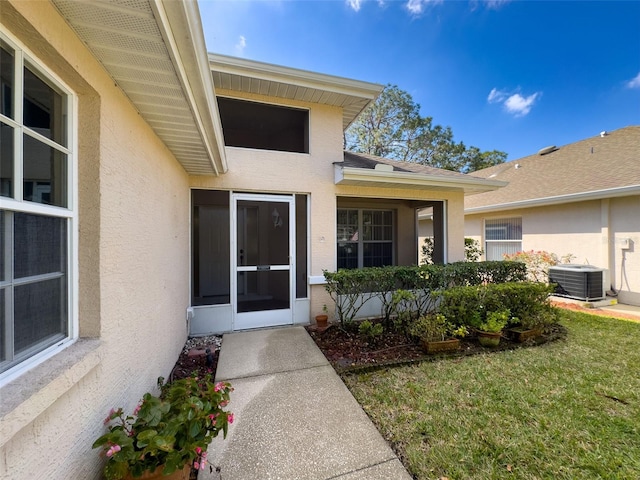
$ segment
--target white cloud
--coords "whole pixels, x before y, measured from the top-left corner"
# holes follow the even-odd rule
[[[493,88],[490,93],[487,99],[488,102],[491,103],[502,102],[508,95],[506,92]]]
[[[347,5],[352,9],[357,12],[360,10],[361,6],[361,0],[346,0]]]
[[[522,116],[527,115],[530,111],[539,94],[538,92],[533,94],[525,97],[517,93],[510,96],[507,99],[504,103],[504,105],[507,111],[514,114],[516,116]]]
[[[443,3],[443,0],[407,0],[405,7],[411,14],[416,15],[421,15],[428,6],[436,5]]]
[[[635,77],[627,82],[627,87],[630,88],[640,88],[640,73],[638,73]]]
[[[498,10],[500,8],[504,5],[510,2],[510,0],[485,0],[485,4],[486,8],[494,10]]]
[[[490,92],[487,98],[488,103],[502,103],[506,111],[518,117],[527,115],[530,111],[537,99],[541,96],[541,92],[537,92],[527,96],[524,96],[519,93],[510,92],[493,88]]]
[[[240,56],[244,53],[244,50],[246,46],[246,38],[242,35],[240,35],[237,43],[234,48],[235,48],[236,54]]]

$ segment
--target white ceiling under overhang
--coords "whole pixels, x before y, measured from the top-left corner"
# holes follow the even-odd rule
[[[378,96],[383,89],[382,85],[323,74],[217,54],[209,54],[209,61],[215,88],[229,90],[246,94],[256,94],[285,99],[336,106],[343,108],[343,129],[347,128],[370,102]]]
[[[195,175],[218,175],[226,171],[223,137],[215,97],[214,87],[209,74],[207,54],[196,3],[167,0],[109,0],[97,1],[75,0],[51,0],[62,15],[131,101],[140,114],[167,146],[188,173]]]

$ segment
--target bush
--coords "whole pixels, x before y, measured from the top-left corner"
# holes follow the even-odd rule
[[[388,293],[400,289],[413,292],[413,297],[409,302],[413,316],[418,317],[434,312],[440,300],[441,291],[446,288],[522,281],[526,280],[526,266],[521,262],[491,261],[489,262],[459,262],[443,265],[437,265],[372,267],[360,269],[343,269],[336,272],[323,271],[327,283],[325,287],[336,304],[336,313],[341,325],[351,322],[365,303],[375,297],[381,298],[382,306],[381,316],[389,325],[391,316],[398,313],[392,297]]]
[[[548,296],[553,290],[553,286],[532,282],[510,282],[502,284],[494,284],[453,287],[443,292],[440,312],[448,318],[453,324],[464,325],[479,328],[482,323],[486,322],[492,312],[509,311],[509,324],[532,328],[541,324],[547,324],[555,321],[554,312],[548,302]]]
[[[358,328],[359,334],[367,338],[368,341],[373,344],[377,343],[383,335],[384,331],[382,324],[376,322],[375,324],[368,320],[365,320],[360,323]]]

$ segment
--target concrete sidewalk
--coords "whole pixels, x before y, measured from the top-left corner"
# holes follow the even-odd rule
[[[207,451],[210,464],[220,467],[220,473],[209,473],[208,468],[200,473],[199,480],[266,480],[270,479],[293,480],[315,480],[338,479],[343,480],[412,479],[401,463],[339,378],[303,327],[258,330],[224,335],[215,380],[228,380],[234,388],[229,408],[236,415],[226,440],[216,437]]]

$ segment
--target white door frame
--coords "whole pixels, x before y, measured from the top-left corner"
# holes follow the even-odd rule
[[[282,325],[293,325],[295,297],[295,197],[291,195],[259,194],[233,193],[231,201],[230,243],[231,275],[231,301],[233,312],[233,330],[237,330]],[[289,271],[289,309],[267,310],[248,312],[238,312],[238,273],[245,271],[258,271],[257,266],[238,266],[238,244],[238,201],[271,202],[287,203],[289,210],[289,264],[268,266],[270,270]]]

